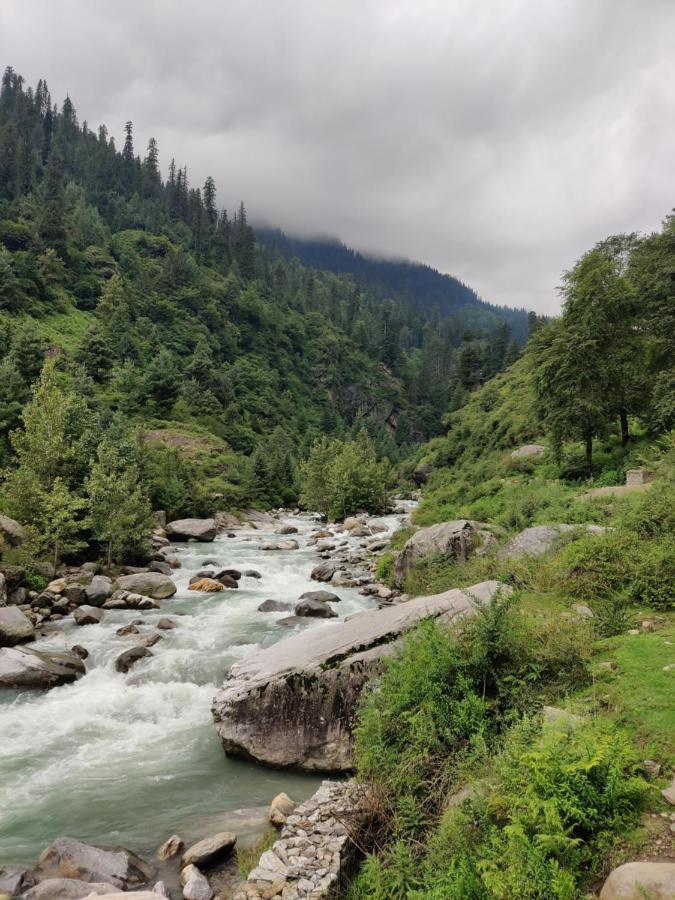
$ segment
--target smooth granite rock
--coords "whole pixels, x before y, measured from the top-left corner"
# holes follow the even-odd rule
[[[382,669],[382,659],[394,651],[398,638],[425,617],[435,617],[449,624],[474,612],[477,605],[491,602],[499,590],[510,591],[496,581],[487,581],[465,590],[457,589],[429,597],[419,597],[400,605],[357,613],[343,622],[313,628],[310,641],[305,633],[299,632],[233,665],[225,683],[215,696],[212,709],[217,731],[227,753],[252,759],[271,766],[323,771],[344,771],[352,768],[352,731],[356,709],[365,683]]]
[[[45,688],[74,681],[86,671],[81,658],[75,653],[67,651],[60,652],[48,651],[39,651],[22,647],[0,648],[0,688]]]

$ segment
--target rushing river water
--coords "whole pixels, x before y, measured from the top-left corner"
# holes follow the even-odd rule
[[[78,627],[69,619],[35,643],[37,647],[66,648],[78,643],[88,648],[87,673],[78,682],[43,692],[5,692],[0,695],[0,862],[32,862],[51,839],[69,835],[91,843],[117,844],[150,853],[171,834],[177,831],[190,841],[232,823],[232,811],[267,804],[281,789],[300,800],[310,795],[320,779],[265,769],[253,764],[225,757],[212,725],[210,706],[215,690],[234,661],[292,633],[277,621],[289,613],[260,613],[256,607],[268,597],[295,603],[302,592],[322,587],[308,577],[318,558],[313,548],[306,547],[306,537],[317,524],[310,516],[285,519],[299,528],[299,551],[261,551],[265,540],[285,540],[265,530],[238,531],[235,539],[221,535],[212,543],[177,544],[175,551],[183,566],[174,573],[179,593],[162,603],[161,612],[107,611],[101,624]],[[171,616],[178,626],[152,648],[153,657],[139,661],[126,676],[114,671],[115,657],[134,644],[134,636],[119,637],[115,630],[139,617],[148,625],[140,630],[150,634],[158,618]],[[204,595],[187,591],[188,580],[210,558],[221,567],[258,570],[263,578],[242,577],[239,589]],[[374,604],[355,590],[339,588],[342,601],[334,606],[341,617]],[[312,620],[302,628],[331,627],[333,621]],[[393,516],[383,520],[393,529],[399,521]]]

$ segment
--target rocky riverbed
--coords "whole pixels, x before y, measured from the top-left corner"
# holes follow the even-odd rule
[[[79,646],[87,653],[69,682],[46,690],[4,689],[0,694],[0,842],[2,863],[34,863],[41,851],[63,835],[93,844],[127,846],[142,856],[152,855],[165,838],[178,830],[188,843],[231,827],[242,834],[236,820],[263,823],[265,817],[234,812],[243,808],[266,806],[274,795],[284,790],[300,801],[314,792],[318,778],[279,772],[224,757],[209,714],[213,696],[232,663],[263,650],[282,638],[337,624],[356,612],[393,602],[389,590],[374,583],[371,570],[375,555],[406,518],[406,507],[374,523],[359,519],[335,528],[323,527],[315,517],[283,514],[261,516],[244,528],[226,520],[214,540],[166,543],[164,555],[181,563],[167,575],[178,589],[143,605],[115,594],[94,606],[84,592],[77,603],[62,603],[53,617],[41,620],[26,608],[36,625],[35,641],[20,644],[5,653],[6,660],[35,650],[48,656]],[[219,591],[190,590],[197,578],[221,579]],[[330,584],[317,581],[317,565],[330,572]],[[126,670],[118,661],[131,650],[134,657]],[[143,584],[124,585],[139,597]]]

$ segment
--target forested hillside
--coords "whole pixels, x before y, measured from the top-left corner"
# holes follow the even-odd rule
[[[480,298],[473,289],[452,276],[441,273],[429,266],[402,259],[378,258],[362,254],[334,239],[305,239],[287,235],[281,231],[267,228],[256,228],[256,234],[261,241],[276,247],[288,260],[296,256],[304,265],[341,274],[351,274],[359,284],[364,284],[380,292],[382,296],[400,298],[429,316],[434,314],[454,320],[456,340],[458,345],[466,327],[476,328],[495,327],[495,320],[505,320],[510,326],[512,337],[520,344],[527,338],[527,314],[525,310],[493,306]]]
[[[201,188],[190,184],[186,167],[171,160],[163,181],[156,140],[151,139],[141,159],[135,147],[132,122],[127,123],[121,151],[103,124],[95,131],[79,119],[70,97],[58,108],[42,80],[33,90],[9,67],[3,76],[0,103],[0,449],[4,463],[12,463],[9,434],[16,429],[45,356],[56,358],[55,372],[62,388],[85,401],[100,434],[142,424],[150,468],[184,481],[178,511],[204,507],[214,493],[221,504],[292,502],[298,496],[296,465],[319,434],[346,439],[365,426],[378,452],[396,461],[407,455],[414,444],[438,433],[444,409],[518,355],[507,323],[492,311],[475,319],[458,310],[445,320],[403,294],[394,300],[383,295],[380,285],[306,267],[269,245],[257,246],[243,203],[232,215],[219,208],[212,177]],[[200,483],[186,486],[185,457]],[[167,504],[150,484],[151,500]]]

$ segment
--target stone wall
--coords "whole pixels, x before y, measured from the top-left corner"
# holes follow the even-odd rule
[[[350,781],[339,782],[325,780],[311,798],[296,808],[288,818],[272,848],[262,854],[257,866],[249,873],[247,882],[240,885],[234,893],[234,900],[297,900],[302,897],[311,900],[331,900],[338,897],[345,882],[354,869],[359,856],[358,848],[350,836],[358,827],[360,802],[363,797],[363,788]]]

